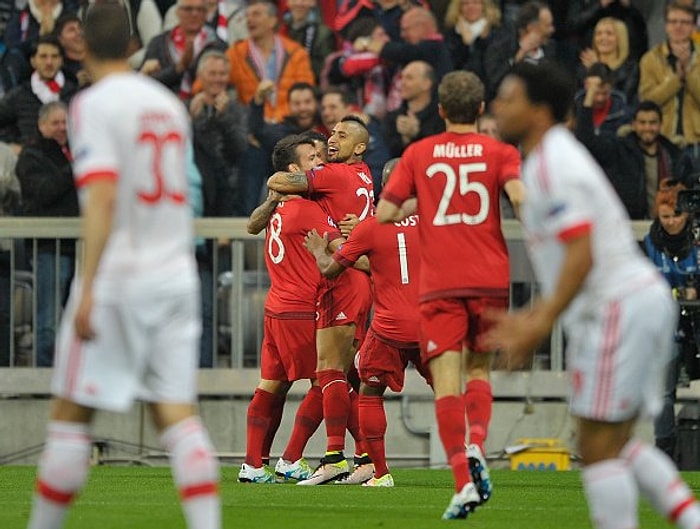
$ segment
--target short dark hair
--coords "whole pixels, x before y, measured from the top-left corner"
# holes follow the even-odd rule
[[[667,3],[664,13],[664,18],[667,19],[669,12],[673,10],[677,10],[682,11],[690,15],[695,19],[697,15],[697,12],[694,7],[683,2],[673,0]]]
[[[358,124],[361,128],[366,136],[367,137],[363,140],[365,143],[369,141],[370,134],[366,124],[359,116],[352,114],[344,116],[339,122],[352,122]]]
[[[322,142],[326,144],[328,143],[328,139],[326,135],[318,131],[314,130],[308,130],[299,134],[300,137],[305,140],[318,141]]]
[[[291,94],[296,91],[310,90],[316,98],[316,90],[314,86],[307,82],[294,82],[288,90],[287,95],[288,93],[288,98],[291,98]]]
[[[515,23],[516,32],[519,33],[527,28],[531,24],[539,20],[540,12],[548,6],[538,1],[531,1],[522,5],[518,11],[516,16]]]
[[[99,60],[117,60],[126,58],[130,41],[130,26],[128,16],[122,5],[118,3],[109,2],[91,5],[87,12],[84,27],[84,31],[86,46],[92,56]]]
[[[634,114],[634,118],[636,119],[638,112],[655,112],[658,116],[661,121],[663,117],[662,111],[659,105],[653,101],[647,100],[639,102],[635,109]]]
[[[607,84],[612,85],[614,80],[612,71],[608,65],[604,63],[600,62],[596,62],[589,67],[586,72],[586,77],[600,77],[602,84]]]
[[[65,26],[73,22],[78,22],[82,27],[82,21],[79,16],[73,13],[64,13],[59,16],[56,20],[54,27],[53,34],[58,38],[62,32]]]
[[[452,123],[469,124],[475,123],[480,111],[485,95],[485,88],[479,77],[472,72],[460,70],[451,72],[444,76],[438,88],[438,101],[443,110],[444,117]]]
[[[63,48],[55,34],[54,33],[43,35],[38,37],[34,43],[31,50],[31,57],[35,56],[38,50],[41,45],[48,45],[53,46],[58,49],[59,53],[63,56],[64,52]]]
[[[334,94],[339,95],[341,99],[346,106],[353,106],[357,104],[356,97],[347,90],[339,86],[333,85],[325,89],[321,95],[321,97]]]
[[[544,105],[549,107],[553,120],[559,123],[565,122],[568,118],[572,107],[575,87],[571,74],[558,65],[550,61],[544,61],[536,65],[530,63],[522,62],[515,65],[508,74],[516,77],[523,82],[528,100],[535,105]]]
[[[288,166],[293,163],[299,164],[299,157],[296,150],[298,146],[305,144],[315,147],[312,139],[304,137],[301,135],[295,134],[284,137],[275,144],[272,155],[272,163],[275,171],[288,171]]]

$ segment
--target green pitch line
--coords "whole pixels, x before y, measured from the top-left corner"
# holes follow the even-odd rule
[[[228,529],[374,529],[430,529],[465,523],[461,521],[443,522],[440,517],[453,492],[450,473],[444,470],[396,469],[393,473],[397,487],[382,489],[328,485],[317,487],[298,487],[291,483],[274,485],[239,484],[236,480],[238,468],[224,465],[222,489],[224,527]],[[100,467],[92,468],[89,482],[69,516],[65,529],[185,529],[168,467]],[[491,472],[495,486],[493,498],[466,521],[466,525],[475,529],[568,529],[591,528],[578,472],[515,472],[500,470]],[[25,527],[28,518],[35,467],[0,466],[0,529],[18,529]],[[672,528],[644,503],[640,511],[641,527]],[[697,495],[700,491],[700,473],[684,473],[685,477]]]

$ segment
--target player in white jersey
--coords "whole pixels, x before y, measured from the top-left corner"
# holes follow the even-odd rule
[[[526,187],[526,199],[520,210],[527,243],[542,293],[532,307],[512,314],[490,314],[496,324],[487,336],[487,343],[505,353],[513,368],[519,366],[549,333],[556,318],[561,317],[568,340],[567,345],[572,371],[571,413],[577,418],[579,450],[584,464],[583,480],[593,524],[600,529],[628,529],[638,527],[637,502],[640,491],[660,513],[684,529],[700,528],[700,507],[665,453],[633,437],[634,424],[640,415],[659,412],[663,375],[669,360],[678,311],[665,283],[641,253],[632,236],[627,215],[598,165],[562,124],[568,116],[574,91],[567,73],[552,65],[520,65],[514,67],[501,85],[495,107],[501,133],[506,140],[520,143],[526,156],[522,179]]]
[[[193,249],[193,217],[186,198],[185,153],[189,137],[189,125],[184,107],[168,90],[144,76],[131,72],[126,61],[129,32],[128,20],[120,4],[99,4],[89,9],[84,32],[88,50],[85,62],[95,84],[73,102],[69,131],[75,156],[74,171],[82,202],[85,246],[80,280],[75,284],[63,319],[57,345],[57,365],[52,384],[54,399],[45,449],[39,467],[35,494],[29,529],[60,528],[70,503],[86,480],[91,449],[89,426],[96,408],[123,412],[138,397],[148,402],[161,443],[168,451],[189,529],[219,529],[221,525],[218,464],[208,435],[194,411],[196,370],[200,329],[198,284]]]

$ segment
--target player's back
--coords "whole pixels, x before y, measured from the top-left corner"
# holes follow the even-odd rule
[[[343,245],[339,258],[346,254],[354,260],[362,254],[369,256],[370,269],[374,290],[374,316],[371,325],[380,336],[399,342],[418,342],[419,315],[418,288],[420,273],[420,243],[418,229],[419,215],[412,215],[398,223],[378,224],[375,217],[366,219],[355,227],[347,242]]]
[[[519,177],[520,158],[516,149],[482,134],[445,132],[422,140],[409,146],[396,168],[388,185],[388,193],[398,184],[402,197],[417,194],[422,258],[420,299],[472,295],[506,295],[509,284],[509,265],[506,245],[501,230],[499,195],[508,180]]]
[[[265,256],[266,264],[271,280],[271,287],[265,305],[265,311],[271,314],[301,317],[315,314],[317,294],[321,277],[314,258],[304,247],[304,238],[310,230],[315,229],[322,235],[326,232],[338,233],[325,212],[314,202],[298,197],[279,204],[269,220],[266,232],[266,251]]]
[[[371,173],[364,161],[352,164],[338,163],[330,163],[315,168],[306,172],[309,185],[308,197],[317,202],[326,213],[337,223],[341,221],[346,214],[355,214],[361,221],[374,214],[374,194]]]
[[[528,190],[528,198],[522,210],[523,221],[527,230],[532,263],[545,294],[556,288],[556,281],[563,259],[563,243],[571,234],[590,229],[593,257],[593,268],[586,280],[585,286],[568,312],[583,305],[594,308],[604,299],[637,289],[659,278],[655,268],[643,254],[633,235],[627,213],[607,178],[587,150],[563,127],[555,127],[546,134],[540,147],[529,156],[524,167],[523,180]]]
[[[75,175],[79,186],[111,173],[118,183],[111,236],[105,249],[98,276],[114,286],[122,281],[146,282],[150,287],[173,291],[179,286],[190,289],[196,280],[193,256],[193,220],[191,207],[188,203],[188,186],[185,171],[185,155],[189,134],[189,122],[183,105],[162,85],[144,76],[131,73],[111,74],[76,98],[71,108],[71,139],[75,157]]]

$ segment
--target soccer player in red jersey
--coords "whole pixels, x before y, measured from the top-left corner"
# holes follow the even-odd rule
[[[306,378],[315,379],[316,356],[315,333],[316,298],[321,278],[314,261],[303,248],[304,236],[311,229],[323,230],[331,241],[342,238],[338,229],[317,204],[298,195],[284,196],[271,190],[267,200],[252,213],[247,230],[256,235],[266,226],[265,256],[267,269],[271,279],[271,287],[265,303],[265,325],[261,356],[261,379],[249,406],[247,417],[247,442],[246,459],[238,474],[241,482],[276,483],[275,473],[264,461],[280,423],[286,396],[294,381]],[[300,405],[289,445],[274,470],[286,479],[307,479],[314,473],[302,455],[303,448],[322,420],[321,393],[318,385],[312,384],[310,391]],[[276,169],[293,171],[308,170],[322,163],[312,139],[294,135],[279,140],[273,152],[273,164]]]
[[[363,484],[367,486],[393,487],[394,482],[386,463],[384,440],[387,424],[383,401],[383,395],[387,387],[398,393],[403,389],[405,369],[410,361],[428,381],[428,372],[421,361],[419,346],[418,278],[420,273],[420,261],[418,233],[419,215],[412,215],[398,223],[378,225],[375,217],[369,217],[357,225],[346,242],[331,256],[328,252],[328,235],[321,236],[315,231],[308,233],[305,243],[308,250],[315,256],[317,265],[325,277],[335,277],[354,265],[362,255],[369,257],[374,289],[374,317],[358,355],[358,369],[361,380],[359,406],[360,429],[374,467],[374,476]],[[383,186],[398,158],[385,165]]]
[[[344,455],[345,431],[351,411],[351,402],[346,375],[351,365],[357,345],[362,340],[371,303],[371,289],[368,275],[356,270],[349,270],[341,279],[323,281],[318,298],[317,345],[317,375],[323,396],[323,410],[327,436],[327,449],[319,467],[311,479],[299,483],[305,485],[318,485],[344,477],[350,472]],[[348,116],[340,121],[334,128],[328,142],[328,157],[329,163],[306,172],[276,172],[267,182],[271,190],[287,194],[304,194],[316,202],[338,224],[349,215],[355,215],[360,221],[373,213],[373,188],[370,170],[362,160],[370,136],[363,122],[354,116]]]
[[[421,352],[432,374],[439,433],[455,480],[456,493],[443,515],[445,519],[462,518],[491,495],[491,486],[481,446],[486,436],[491,413],[492,394],[489,380],[491,356],[480,344],[480,337],[487,327],[480,315],[486,307],[507,307],[509,290],[509,260],[500,222],[499,193],[504,189],[516,209],[523,198],[523,186],[519,180],[520,158],[516,149],[477,132],[475,122],[484,105],[484,87],[476,75],[462,70],[445,75],[438,89],[439,110],[446,123],[446,132],[414,143],[406,150],[380,200],[377,213],[379,223],[396,222],[404,218],[403,202],[413,196],[417,196],[422,260],[419,289],[421,321]],[[467,377],[466,392],[462,392],[461,367],[462,355],[466,354]],[[470,444],[466,453],[464,447],[467,425],[465,414],[470,426]]]

